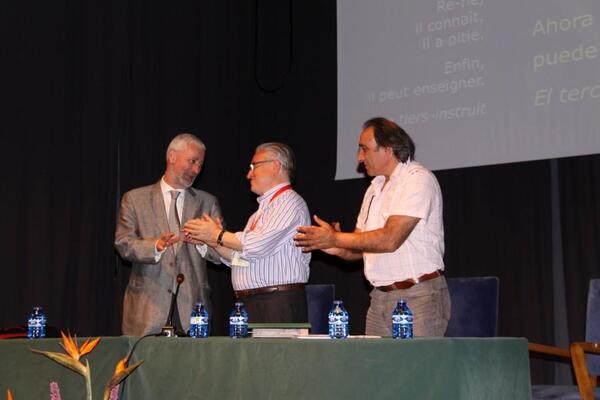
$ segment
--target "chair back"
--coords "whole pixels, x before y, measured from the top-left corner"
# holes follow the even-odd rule
[[[311,325],[310,334],[324,334],[328,332],[328,314],[334,300],[335,294],[335,284],[307,284],[305,288],[307,303],[308,321]]]
[[[591,279],[589,285],[587,306],[586,327],[586,342],[600,343],[600,279]],[[588,354],[587,357],[588,368],[590,373],[594,375],[600,375],[600,356]]]
[[[591,377],[600,375],[600,356],[593,354],[593,343],[600,343],[600,279],[590,279],[588,294],[586,324],[586,343],[572,343],[569,350],[557,348],[553,346],[546,346],[533,343],[529,343],[530,350],[542,354],[559,355],[564,358],[571,360],[578,386],[558,385],[532,385],[532,396],[533,400],[544,399],[600,399],[600,388],[596,387],[596,379]],[[563,354],[566,350],[567,354]]]
[[[450,337],[492,337],[497,335],[499,290],[499,277],[467,277],[465,278],[446,278],[449,290],[451,301],[451,315],[445,336]]]

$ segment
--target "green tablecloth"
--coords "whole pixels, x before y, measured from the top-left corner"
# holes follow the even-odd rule
[[[133,360],[145,359],[145,363],[125,381],[121,400],[178,399],[460,399],[530,399],[529,359],[526,340],[519,338],[421,338],[405,341],[385,339],[313,340],[289,339],[235,339],[215,337],[206,339],[172,338],[145,338],[136,348]],[[55,380],[60,383],[64,400],[83,399],[83,379],[44,357],[32,354],[27,347],[58,350],[57,340],[28,341],[24,340],[0,341],[0,390],[13,389],[15,400],[30,399],[48,399],[48,381]],[[104,338],[89,358],[94,374],[94,399],[101,399],[101,392],[117,361],[124,356],[137,338]]]
[[[54,381],[59,383],[62,400],[85,400],[85,387],[83,377],[44,356],[31,352],[30,349],[58,352],[64,352],[58,339],[40,339],[34,340],[20,339],[0,340],[0,399],[6,399],[6,389],[12,390],[15,400],[49,400],[49,383]],[[126,356],[131,342],[125,338],[103,338],[94,351],[87,356],[91,369],[94,400],[102,400],[103,388],[112,375],[118,360]],[[79,346],[83,343],[83,339],[78,339]]]

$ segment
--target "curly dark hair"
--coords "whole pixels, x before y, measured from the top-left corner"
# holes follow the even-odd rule
[[[407,162],[409,159],[414,161],[415,150],[415,146],[413,141],[409,135],[398,125],[394,122],[382,117],[376,117],[370,119],[363,124],[363,130],[372,127],[374,131],[374,139],[378,146],[387,147],[392,148],[395,158],[402,162]]]

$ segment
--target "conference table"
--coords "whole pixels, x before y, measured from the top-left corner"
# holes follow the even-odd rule
[[[417,338],[409,340],[354,338],[335,340],[324,338],[293,339],[289,338],[259,338],[233,339],[226,337],[211,337],[207,339],[148,337],[136,343],[131,362],[144,360],[143,364],[121,384],[121,400],[185,399],[464,399],[531,399],[531,392],[527,340],[523,338]],[[82,377],[43,356],[34,353],[29,349],[62,352],[58,339],[14,339],[0,341],[0,399],[11,388],[15,400],[49,399],[49,382],[58,382],[63,400],[84,399],[84,381]],[[139,339],[135,337],[105,337],[87,357],[92,371],[93,399],[102,399],[102,392],[118,361],[125,356]]]

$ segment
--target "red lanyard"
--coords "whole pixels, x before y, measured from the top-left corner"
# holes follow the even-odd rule
[[[274,201],[277,197],[286,191],[290,189],[291,189],[291,185],[287,185],[282,187],[270,198],[268,205],[269,204]],[[254,220],[249,229],[249,231],[253,231],[260,217],[260,214],[257,214]]]

